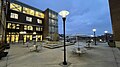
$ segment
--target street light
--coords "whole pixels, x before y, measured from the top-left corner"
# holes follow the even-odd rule
[[[20,34],[24,35],[25,33],[26,35],[26,31],[21,31]],[[23,38],[23,46],[24,44],[24,36]]]
[[[63,26],[64,38],[64,60],[63,65],[67,65],[66,58],[66,51],[65,38],[65,26],[66,16],[70,13],[68,11],[64,10],[63,10],[59,12],[59,15],[62,17],[63,21]]]
[[[97,45],[96,42],[96,29],[93,29],[94,35],[94,41],[95,45]]]
[[[108,31],[104,31],[106,40],[106,42],[108,42],[107,35]]]

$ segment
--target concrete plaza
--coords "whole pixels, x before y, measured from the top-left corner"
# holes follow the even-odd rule
[[[9,51],[9,55],[6,57],[2,58],[2,60],[0,60],[0,67],[7,67],[5,66],[10,67],[63,67],[59,65],[59,64],[63,62],[63,47],[59,48],[53,49],[44,48],[44,47],[38,52],[29,52],[31,51],[27,48],[29,47],[24,46],[21,44],[11,44],[11,47]],[[67,47],[67,61],[71,63],[72,64],[68,67],[120,67],[120,50],[116,48],[112,48],[108,47],[109,46],[105,43],[98,43],[98,45],[96,46],[92,45],[92,48],[88,49],[86,53],[84,54],[79,55],[77,54],[72,53],[72,49],[74,45],[68,46]],[[84,45],[87,43],[80,42],[80,44],[84,44]]]

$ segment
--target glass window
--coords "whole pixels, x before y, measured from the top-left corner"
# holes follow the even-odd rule
[[[52,32],[51,26],[49,26],[49,32]]]
[[[17,24],[16,25],[16,29],[19,29],[19,26],[21,25]]]
[[[18,14],[15,13],[11,13],[10,18],[18,19]]]
[[[56,20],[56,15],[52,14],[52,18],[55,18]]]
[[[49,19],[49,25],[51,25],[51,19]]]
[[[22,8],[20,5],[14,3],[10,3],[10,9],[21,12]]]
[[[52,14],[49,12],[49,16],[50,18]]]
[[[44,14],[40,12],[36,11],[35,16],[42,18],[44,18]]]
[[[32,26],[28,26],[28,30],[33,30],[33,27]]]
[[[52,25],[54,25],[54,20],[52,18],[51,23],[52,21]]]
[[[41,28],[40,28],[42,32],[43,30],[42,26]]]
[[[23,7],[23,13],[29,14],[34,16],[34,10],[33,10],[29,8]]]
[[[15,29],[16,25],[15,27],[15,24],[12,24],[12,29]]]
[[[42,20],[38,19],[37,18],[37,22],[40,24],[42,24]]]
[[[27,30],[27,25],[24,25],[24,30]]]
[[[40,31],[40,27],[36,27],[36,31]]]
[[[32,18],[30,17],[26,17],[26,21],[32,22]]]
[[[8,23],[7,28],[11,28],[11,23]]]

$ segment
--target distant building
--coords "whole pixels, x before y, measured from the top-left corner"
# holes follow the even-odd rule
[[[53,32],[55,31],[56,34],[58,34],[58,23],[57,19],[58,21],[57,14],[58,16],[57,12],[56,12],[52,10],[48,9],[44,11],[38,9],[23,3],[15,0],[10,0],[10,4],[9,2],[8,7],[7,22],[6,29],[7,27],[6,32],[6,41],[9,43],[14,42],[12,43],[17,42],[18,42],[22,40],[25,42],[28,40],[29,41],[33,40],[34,38],[37,41],[43,41],[41,40],[45,39],[46,36],[50,34],[51,36],[53,33],[51,33],[50,28],[52,28]],[[56,24],[52,26],[54,27],[49,26],[55,23]],[[51,17],[47,14],[50,14],[50,12],[52,17]],[[50,22],[51,21],[53,22]]]
[[[110,10],[112,22],[113,36],[116,46],[116,47],[120,47],[120,0],[109,0],[110,6]]]
[[[59,35],[58,34],[58,13],[48,8],[49,9],[46,9],[44,13],[45,15],[45,21],[44,25],[46,28],[45,27],[43,34],[44,32],[44,37],[50,36],[51,38],[51,40],[58,40]]]

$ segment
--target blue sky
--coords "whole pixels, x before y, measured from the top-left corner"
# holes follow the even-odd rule
[[[109,9],[109,5],[108,0],[18,0],[20,1],[27,4],[37,8],[44,11],[47,8],[49,8],[57,12],[60,12],[62,10],[68,10],[70,13],[67,18],[66,23],[66,34],[76,34],[76,33],[89,35],[93,34],[92,29],[95,28],[97,29],[96,34],[99,35],[103,34],[105,30],[109,31],[109,33],[112,33],[111,19]],[[58,16],[59,32],[59,33],[63,33],[63,32],[62,28],[63,30],[62,20],[60,16]]]

